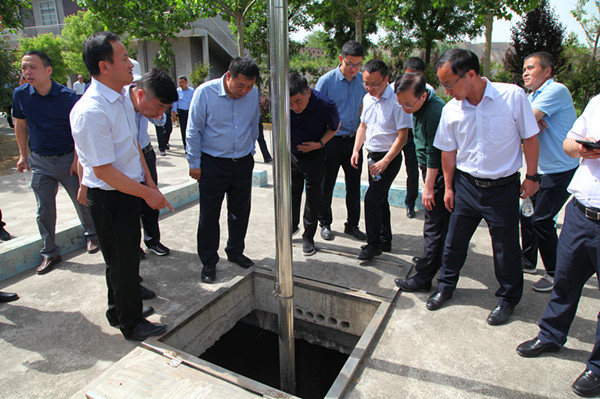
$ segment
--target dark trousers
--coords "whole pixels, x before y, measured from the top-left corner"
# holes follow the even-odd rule
[[[202,153],[201,176],[199,183],[200,201],[200,211],[197,238],[197,246],[200,259],[204,265],[215,265],[219,260],[218,252],[220,237],[220,228],[219,221],[223,199],[227,196],[228,241],[225,250],[228,255],[233,256],[243,253],[245,246],[244,242],[249,220],[251,204],[252,172],[254,165],[254,160],[251,154],[238,159],[216,158],[204,153]]]
[[[543,343],[551,342],[559,346],[563,346],[567,339],[567,335],[576,314],[583,287],[590,277],[600,272],[600,222],[588,219],[581,210],[575,207],[572,200],[566,207],[564,223],[561,232],[557,249],[557,266],[554,281],[554,286],[549,303],[539,323],[540,329],[539,338]],[[586,367],[596,374],[600,374],[600,319],[597,321],[595,343]]]
[[[567,188],[577,168],[568,171],[552,174],[543,174],[540,183],[540,189],[531,198],[534,208],[534,214],[530,217],[521,216],[521,233],[522,251],[524,267],[533,268],[537,265],[537,254],[539,250],[546,272],[550,275],[554,275],[556,264],[556,250],[558,242],[555,219],[556,216],[570,196]]]
[[[146,245],[157,245],[160,241],[160,233],[158,220],[159,220],[160,211],[152,208],[144,201],[142,201],[141,215],[141,219],[144,232],[144,241]],[[158,185],[158,181],[156,165],[156,156],[155,151],[152,149],[143,154],[152,178],[156,185]]]
[[[259,135],[257,141],[259,145],[260,150],[263,157],[264,162],[270,162],[272,159],[271,155],[269,152],[264,136],[264,127],[262,122],[259,122]]]
[[[183,147],[186,152],[186,135],[187,123],[189,111],[187,110],[178,109],[177,112],[181,134]]]
[[[106,279],[108,290],[108,302],[109,312],[114,312],[118,318],[121,330],[126,334],[141,321],[142,302],[138,280],[139,270],[139,262],[138,253],[140,238],[139,220],[142,202],[140,198],[117,191],[109,191],[91,187],[88,191],[88,203],[91,215],[95,224],[101,249],[106,265]]]
[[[389,190],[401,167],[402,159],[401,152],[390,163],[387,168],[381,174],[381,179],[378,181],[373,181],[372,177],[369,173],[369,187],[366,192],[364,200],[366,232],[368,244],[376,248],[380,249],[383,242],[387,242],[391,243],[392,238],[391,221],[391,216],[388,199]],[[387,154],[383,152],[371,153],[368,156],[376,162],[382,159]]]
[[[155,126],[157,138],[159,149],[160,152],[166,151],[169,141],[172,130],[172,123],[171,116],[170,112],[166,112],[166,121],[164,126]]]
[[[0,209],[0,228],[5,226],[6,224],[6,223],[2,221],[2,213]]]
[[[325,159],[320,197],[319,221],[321,226],[325,225],[330,226],[333,220],[332,207],[331,209],[333,193],[340,166],[344,172],[346,191],[346,201],[347,217],[346,226],[351,227],[358,227],[360,216],[360,182],[363,158],[362,153],[362,148],[359,152],[358,170],[352,166],[350,160],[352,155],[354,144],[354,138],[344,138],[339,136],[335,136],[325,145]]]
[[[499,304],[514,307],[521,299],[523,288],[523,278],[518,235],[519,223],[519,192],[520,184],[519,179],[505,185],[486,188],[479,187],[467,178],[466,174],[457,169],[454,176],[455,205],[450,217],[448,231],[443,254],[438,287],[439,291],[452,292],[456,287],[461,269],[466,259],[470,240],[482,218],[487,223],[493,247],[494,267],[496,278],[500,285],[495,295],[499,298]]]
[[[446,209],[444,201],[445,185],[443,174],[440,168],[438,172],[434,185],[434,197],[435,205],[431,211],[425,210],[423,231],[424,241],[424,250],[420,260],[415,267],[417,273],[413,279],[420,284],[431,282],[440,268],[442,261],[442,257],[445,240],[448,230],[448,225],[450,217],[450,212]],[[427,172],[427,168],[422,165],[422,173],[424,182]]]
[[[302,193],[305,187],[306,193],[306,197],[303,218],[304,230],[303,239],[307,239],[314,244],[314,237],[317,227],[318,215],[320,203],[320,192],[324,159],[324,151],[320,149],[303,154],[291,154],[292,201],[292,221],[293,231],[299,225],[300,215],[300,209]]]
[[[406,187],[405,206],[408,207],[414,208],[418,196],[419,186],[419,182],[418,163],[416,153],[415,145],[413,141],[410,141],[405,144],[402,150],[404,157],[407,176],[406,183]]]

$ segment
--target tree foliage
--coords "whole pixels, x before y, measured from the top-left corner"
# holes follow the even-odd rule
[[[48,55],[52,61],[52,67],[53,71],[51,76],[57,83],[66,84],[70,72],[63,57],[63,41],[61,37],[50,33],[31,38],[26,37],[19,39],[19,50],[18,57],[20,57],[26,52],[32,50],[37,50],[42,51]]]
[[[563,42],[565,29],[551,8],[547,0],[543,0],[537,8],[527,13],[521,22],[517,23],[511,30],[512,48],[508,49],[505,55],[504,66],[506,70],[512,74],[512,82],[522,86],[522,71],[524,58],[531,53],[541,51],[545,51],[549,53],[553,56],[555,65],[554,73],[559,74],[565,62],[563,51]]]
[[[199,62],[194,67],[189,75],[189,78],[193,87],[197,87],[201,85],[205,80],[208,75],[210,70],[210,66]]]
[[[105,28],[98,16],[90,11],[80,11],[76,14],[65,17],[65,26],[62,32],[62,36],[64,43],[64,61],[71,73],[79,74],[89,79],[89,74],[83,60],[82,55],[83,43],[88,37],[97,32],[105,30]]]
[[[583,45],[579,44],[575,35],[571,34],[564,44],[564,53],[566,62],[562,70],[556,78],[568,87],[571,92],[575,105],[578,110],[583,110],[591,98],[600,92],[600,64],[590,50]]]
[[[0,33],[4,36],[0,40],[0,110],[3,111],[12,103],[12,93],[18,84],[18,74],[19,70],[15,65],[17,60],[16,49],[9,45],[7,34]],[[0,32],[2,32],[3,27],[0,22]]]
[[[179,32],[187,27],[199,17],[199,9],[195,0],[162,0],[158,1],[116,0],[77,0],[78,4],[83,8],[87,9],[98,15],[102,22],[108,30],[118,34],[129,34],[141,40],[150,40],[159,44],[159,51],[154,60],[155,65],[167,70],[173,65],[174,55],[170,40],[175,40]]]
[[[24,27],[21,16],[21,10],[31,8],[31,2],[27,0],[2,0],[0,3],[0,26],[2,29],[9,29],[11,30]]]
[[[588,10],[586,7],[590,0],[578,0],[577,4],[575,9],[571,11],[572,14],[580,24],[584,31],[586,40],[589,46],[592,50],[592,54],[594,58],[597,56],[597,50],[600,37],[600,1],[596,0],[592,1],[595,7],[595,10]]]

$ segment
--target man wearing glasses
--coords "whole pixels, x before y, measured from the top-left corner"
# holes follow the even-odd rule
[[[438,282],[438,289],[427,301],[427,309],[434,310],[440,308],[452,295],[456,287],[461,269],[465,261],[470,240],[481,220],[485,219],[492,239],[495,274],[500,286],[496,293],[498,304],[487,317],[487,324],[498,325],[505,323],[522,296],[523,280],[519,241],[519,195],[523,198],[533,195],[539,188],[537,176],[538,146],[538,125],[528,100],[523,90],[517,86],[503,83],[493,83],[480,76],[479,61],[473,52],[460,49],[452,49],[445,52],[437,62],[437,75],[440,83],[453,98],[444,108],[434,143],[442,152],[442,165],[445,182],[445,206],[451,213]],[[521,140],[526,161],[526,177],[521,184],[519,170],[522,165]]]
[[[319,78],[315,88],[319,92],[333,100],[337,107],[342,124],[336,134],[325,147],[325,164],[323,170],[319,218],[321,229],[321,237],[325,240],[333,240],[334,236],[331,227],[333,219],[331,204],[333,192],[340,166],[344,172],[346,187],[346,197],[347,219],[345,223],[344,233],[348,234],[359,240],[364,241],[367,237],[358,227],[360,216],[360,179],[363,153],[359,153],[358,168],[352,167],[350,160],[354,146],[356,131],[360,122],[360,112],[363,98],[366,92],[362,84],[363,80],[360,70],[362,65],[364,53],[362,45],[355,41],[348,41],[343,46],[339,57],[340,65]]]
[[[259,73],[259,68],[251,59],[237,57],[232,60],[226,73],[223,77],[204,83],[195,91],[191,103],[186,141],[190,176],[199,182],[200,201],[200,212],[197,236],[197,250],[203,266],[201,277],[204,283],[213,283],[216,277],[216,265],[219,260],[217,252],[219,247],[219,221],[221,206],[225,195],[227,196],[229,236],[225,250],[228,260],[244,268],[252,267],[254,262],[243,254],[250,212],[251,202],[252,172],[254,164],[253,155],[257,138],[260,113],[259,108],[259,94],[254,85]]]
[[[398,103],[393,90],[388,83],[388,67],[383,61],[375,59],[366,63],[363,75],[363,83],[368,95],[364,96],[360,127],[358,128],[351,160],[352,167],[358,168],[363,142],[368,153],[369,163],[369,186],[364,199],[367,242],[357,258],[361,260],[369,260],[385,251],[390,251],[392,238],[390,212],[388,200],[389,189],[400,169],[402,160],[400,152],[407,140],[408,128],[412,128],[412,118],[404,112]]]

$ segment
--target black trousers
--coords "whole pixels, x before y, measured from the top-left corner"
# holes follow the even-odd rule
[[[420,260],[415,267],[417,273],[414,277],[415,281],[420,284],[424,284],[432,281],[441,266],[443,250],[446,236],[448,231],[448,225],[450,217],[450,213],[446,208],[444,202],[445,184],[443,174],[440,168],[438,172],[434,185],[434,197],[435,205],[431,211],[427,210],[424,211],[424,223],[423,228],[424,246],[424,250]],[[427,170],[426,166],[421,166],[423,179],[425,181]]]
[[[186,152],[186,133],[189,110],[178,109],[177,112],[181,134],[183,147]]]
[[[361,148],[358,164],[358,169],[352,167],[350,160],[352,155],[355,138],[346,138],[339,136],[335,136],[325,145],[325,160],[321,186],[319,215],[318,218],[321,226],[325,225],[329,226],[333,222],[332,207],[331,209],[333,193],[340,166],[344,172],[346,191],[346,201],[347,217],[346,226],[351,227],[358,227],[360,216],[360,183],[363,157]]]
[[[555,217],[562,208],[570,195],[567,188],[577,168],[559,173],[542,175],[539,191],[534,194],[531,198],[534,208],[534,214],[530,217],[521,216],[521,238],[524,267],[532,268],[536,266],[538,249],[546,271],[550,275],[554,275],[556,267],[556,251],[558,240],[556,229]]]
[[[411,140],[404,145],[402,151],[404,155],[405,165],[407,175],[406,184],[405,206],[408,207],[414,208],[418,194],[419,188],[418,163],[414,141]]]
[[[125,333],[130,332],[142,319],[142,302],[138,280],[139,270],[139,263],[138,252],[141,234],[139,224],[142,199],[115,190],[111,191],[91,187],[88,191],[88,204],[96,229],[101,249],[106,265],[106,279],[108,290],[108,311],[115,314],[118,318],[121,330]]]
[[[215,265],[219,260],[218,252],[220,237],[220,228],[219,221],[223,199],[227,197],[228,242],[225,250],[228,255],[233,256],[243,253],[245,247],[244,243],[248,225],[251,205],[252,171],[254,166],[254,160],[251,154],[238,159],[222,158],[215,158],[203,152],[201,167],[202,174],[199,182],[200,202],[200,211],[197,238],[198,254],[203,265]]]
[[[467,178],[466,174],[457,169],[454,176],[455,205],[450,217],[448,232],[444,248],[438,286],[438,291],[451,292],[456,288],[460,272],[465,262],[471,237],[483,218],[487,223],[493,247],[494,267],[496,278],[500,286],[496,292],[500,305],[514,307],[521,299],[523,288],[523,276],[518,235],[519,225],[519,193],[520,183],[518,178],[511,183],[500,186],[485,188],[479,187]]]
[[[567,335],[575,316],[584,285],[594,274],[599,275],[600,269],[600,222],[589,219],[584,215],[583,211],[574,206],[573,200],[566,206],[564,223],[561,232],[557,250],[557,266],[554,281],[554,286],[549,303],[539,323],[540,328],[539,339],[545,343],[550,342],[562,347],[567,339]],[[600,374],[600,318],[596,326],[596,333],[594,346],[586,365],[590,369],[596,374]],[[592,327],[586,323],[585,328]]]
[[[304,188],[306,189],[306,197],[303,218],[304,229],[303,238],[308,240],[314,244],[314,237],[317,227],[318,215],[320,203],[320,193],[325,152],[321,149],[303,154],[296,154],[292,152],[291,157],[292,199],[292,221],[293,231],[299,224],[301,199]]]
[[[369,173],[369,187],[366,192],[364,200],[366,232],[368,244],[376,248],[380,249],[383,243],[391,243],[392,239],[391,220],[391,216],[388,199],[389,190],[401,167],[402,159],[401,152],[390,163],[385,171],[381,172],[381,179],[378,181],[373,181],[372,177]],[[369,157],[377,162],[383,158],[386,154],[384,151],[377,153],[370,153]]]
[[[160,211],[152,208],[144,201],[142,201],[141,218],[144,234],[144,243],[147,245],[155,245],[160,242],[159,217]],[[156,185],[158,185],[158,181],[156,165],[156,156],[155,152],[153,149],[143,154],[152,178]]]
[[[155,126],[157,138],[159,149],[160,152],[166,151],[167,147],[169,143],[170,137],[172,130],[172,121],[170,112],[166,112],[166,121],[164,126]]]
[[[271,155],[269,152],[264,136],[264,127],[262,122],[259,122],[259,135],[257,141],[259,145],[260,150],[263,157],[264,162],[270,162],[272,159]]]

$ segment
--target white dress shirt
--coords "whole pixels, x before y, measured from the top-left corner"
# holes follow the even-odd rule
[[[125,97],[127,88],[123,88],[120,93],[113,90],[93,78],[92,83],[84,95],[75,105],[70,114],[71,127],[77,153],[84,171],[82,180],[83,184],[91,188],[100,188],[108,191],[115,189],[94,175],[93,167],[110,164],[130,178],[137,182],[141,182],[145,179],[138,148],[137,129],[135,121],[135,112],[130,99]]]
[[[478,178],[496,179],[509,176],[517,172],[522,165],[521,139],[531,138],[540,131],[529,101],[523,89],[515,85],[510,84],[490,82],[486,78],[486,88],[481,102],[475,107],[466,99],[460,101],[453,99],[444,107],[433,145],[443,151],[457,151],[456,168]]]

